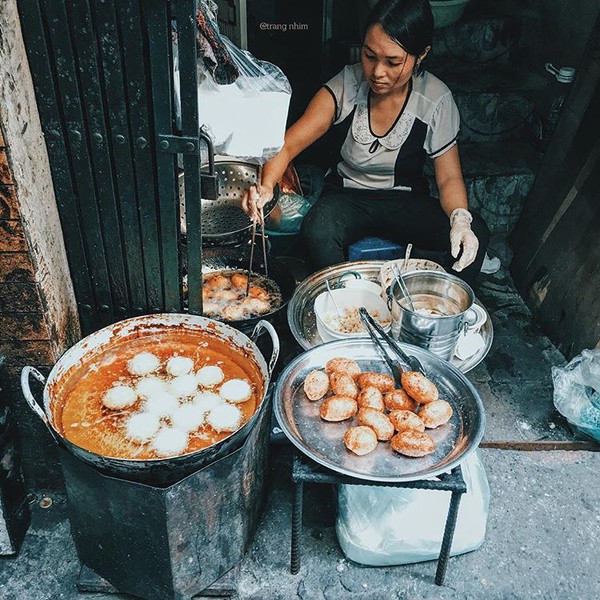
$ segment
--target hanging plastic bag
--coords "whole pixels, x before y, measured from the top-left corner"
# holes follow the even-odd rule
[[[576,428],[583,433],[590,436],[600,442],[600,349],[584,350],[564,367],[552,367],[552,374],[554,389],[554,403],[558,411]]]
[[[338,495],[338,514],[336,522],[336,533],[343,552],[351,561],[370,566],[386,566],[408,564],[439,558],[451,492],[372,486],[340,485]],[[468,491],[462,495],[451,551],[452,556],[476,550],[484,541],[489,510],[489,486],[483,465],[475,452],[461,464],[463,477]]]

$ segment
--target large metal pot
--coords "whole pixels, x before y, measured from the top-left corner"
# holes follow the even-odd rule
[[[119,322],[104,328],[84,338],[64,354],[55,365],[46,380],[38,370],[27,365],[21,372],[21,383],[24,396],[30,407],[45,423],[55,440],[75,456],[102,471],[118,477],[146,483],[163,484],[175,481],[227,455],[240,447],[252,429],[260,413],[267,408],[266,396],[272,372],[279,354],[279,339],[272,325],[264,320],[256,325],[251,339],[241,332],[227,325],[201,316],[178,314],[157,314],[137,317]],[[62,401],[57,391],[73,369],[89,361],[95,354],[116,342],[145,335],[155,335],[166,330],[203,331],[235,347],[256,364],[263,379],[263,395],[254,415],[236,432],[209,447],[181,456],[156,459],[129,459],[109,457],[97,454],[74,444],[62,435],[54,419],[54,404]],[[268,365],[254,341],[265,329],[272,339],[273,349]],[[44,385],[42,407],[35,399],[30,387],[30,379],[32,375]]]

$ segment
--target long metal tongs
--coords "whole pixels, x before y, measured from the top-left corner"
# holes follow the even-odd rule
[[[376,321],[371,316],[364,307],[360,307],[358,313],[370,337],[377,345],[380,349],[388,365],[396,378],[396,369],[382,341],[386,342],[389,347],[396,353],[398,360],[403,368],[407,370],[416,371],[426,375],[422,365],[416,357],[408,354],[402,349],[396,341],[391,338]]]
[[[256,240],[257,221],[253,219],[252,222],[251,237],[250,260],[249,259],[248,276],[246,286],[245,295],[248,296],[250,284],[250,280],[253,266],[254,251]],[[264,211],[261,206],[260,213],[260,217],[259,222],[261,226],[261,231],[262,251],[265,277],[268,278],[268,268],[267,255],[265,229]],[[260,192],[260,186],[256,185],[259,192]]]

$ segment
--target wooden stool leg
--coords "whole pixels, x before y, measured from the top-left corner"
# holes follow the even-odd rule
[[[300,538],[302,530],[303,512],[303,482],[295,482],[292,521],[291,544],[291,561],[290,570],[293,575],[297,574],[300,570],[301,556]]]
[[[445,575],[447,564],[451,549],[458,513],[459,506],[461,499],[462,493],[458,492],[452,492],[441,548],[437,568],[435,579],[435,585],[442,586]]]

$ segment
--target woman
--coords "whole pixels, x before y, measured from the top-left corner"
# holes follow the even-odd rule
[[[374,234],[401,243],[413,243],[416,248],[427,250],[448,250],[456,260],[450,268],[472,284],[481,267],[490,233],[481,218],[469,211],[456,140],[459,128],[459,114],[449,89],[438,78],[422,70],[422,63],[430,49],[433,31],[433,18],[428,0],[381,0],[370,13],[359,64],[347,66],[318,91],[302,116],[287,132],[282,150],[264,166],[260,191],[252,187],[244,198],[244,208],[255,219],[259,219],[260,209],[272,197],[273,187],[280,179],[291,160],[324,134],[329,136],[337,155],[326,178],[326,185],[320,197],[304,219],[301,234],[313,267],[319,269],[346,260],[347,246],[364,237]],[[432,157],[440,199],[430,198],[423,176],[423,167],[427,156]]]

